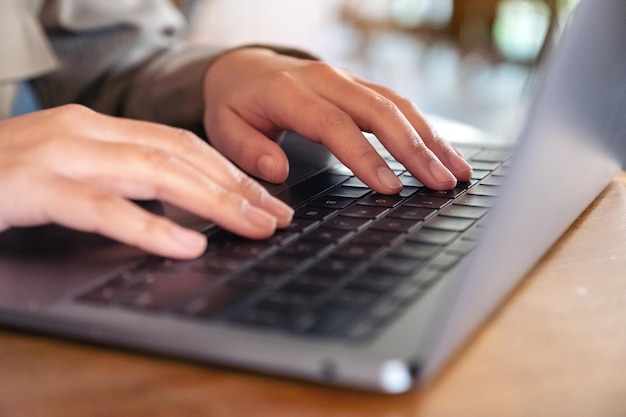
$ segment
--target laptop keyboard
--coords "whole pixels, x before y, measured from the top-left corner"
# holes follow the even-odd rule
[[[389,158],[388,162],[405,187],[399,195],[383,195],[372,191],[342,165],[320,173],[277,195],[281,199],[296,208],[293,223],[267,240],[248,240],[215,227],[208,230],[209,246],[203,257],[188,262],[152,257],[79,296],[80,302],[112,305],[116,307],[183,316],[202,321],[219,322],[299,334],[360,340],[370,337],[423,295],[425,291],[474,248],[483,222],[497,195],[507,171],[511,151],[460,148],[474,169],[473,178],[451,190],[437,191],[426,188],[397,162]]]

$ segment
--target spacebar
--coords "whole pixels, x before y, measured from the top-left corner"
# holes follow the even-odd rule
[[[291,206],[296,207],[314,197],[345,181],[351,177],[348,176],[324,173],[320,173],[301,182],[277,194],[276,197]]]

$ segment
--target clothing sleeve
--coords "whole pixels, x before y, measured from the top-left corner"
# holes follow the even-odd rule
[[[186,45],[184,40],[187,23],[181,13],[166,0],[144,0],[140,9],[133,0],[104,1],[98,0],[55,0],[46,2],[40,13],[40,18],[60,64],[56,70],[34,80],[34,84],[43,107],[51,107],[69,103],[80,103],[102,113],[168,124],[201,132],[203,105],[202,83],[204,75],[212,62],[227,50],[219,47]],[[255,45],[269,48],[279,53],[310,59],[316,58],[305,52],[293,49],[270,46]]]

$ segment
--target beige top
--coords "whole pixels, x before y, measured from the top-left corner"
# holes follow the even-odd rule
[[[31,79],[42,107],[50,107],[70,103],[80,103],[104,113],[165,123],[197,130],[201,126],[203,98],[201,89],[202,77],[211,62],[224,49],[207,46],[186,46],[183,41],[187,23],[180,11],[167,0],[0,0],[0,119],[9,117],[17,85],[23,80]],[[305,53],[273,47],[279,52],[313,58]]]

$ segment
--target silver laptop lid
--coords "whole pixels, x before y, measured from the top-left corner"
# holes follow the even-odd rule
[[[485,316],[494,309],[527,271],[551,246],[606,186],[624,164],[626,150],[626,4],[623,0],[582,0],[572,16],[563,35],[544,68],[519,139],[519,146],[507,185],[487,224],[482,243],[476,250],[466,274],[459,276],[459,288],[449,291],[450,302],[440,313],[445,325],[442,333],[438,332],[426,365],[425,374],[431,374]]]

